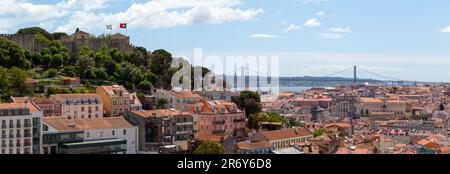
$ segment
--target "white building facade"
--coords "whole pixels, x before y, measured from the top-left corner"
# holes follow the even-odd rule
[[[40,154],[42,151],[42,121],[43,113],[37,106],[32,103],[8,103],[6,104],[0,104],[0,154]]]

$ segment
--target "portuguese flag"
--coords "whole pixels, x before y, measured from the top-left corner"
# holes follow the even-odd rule
[[[122,29],[126,29],[127,27],[127,23],[120,23],[120,28]]]

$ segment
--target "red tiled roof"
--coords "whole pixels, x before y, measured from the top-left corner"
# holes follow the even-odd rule
[[[37,112],[41,111],[40,109],[31,102],[27,102],[29,103],[24,104],[26,103],[8,103],[0,104],[0,109],[19,109],[28,108],[30,112]]]
[[[277,140],[293,138],[297,137],[312,136],[312,133],[307,129],[302,127],[300,128],[294,128],[284,129],[272,131],[268,131],[260,132],[264,137],[270,141]]]
[[[127,121],[122,117],[113,117],[103,118],[81,119],[71,119],[60,117],[45,117],[44,122],[54,128],[60,131],[79,130],[89,130],[102,129],[125,128],[130,128],[135,127]]]
[[[272,147],[272,144],[268,142],[264,141],[260,141],[262,142],[238,142],[237,145],[238,149],[243,150],[248,150],[262,148],[268,148]]]

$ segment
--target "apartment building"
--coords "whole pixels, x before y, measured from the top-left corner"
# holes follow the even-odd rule
[[[171,147],[171,146],[178,150],[182,150],[183,151],[188,150],[188,144],[193,138],[193,118],[191,114],[187,112],[178,111],[173,109],[162,109],[158,110],[143,110],[128,112],[125,114],[125,118],[129,121],[135,125],[139,126],[139,144],[140,150],[145,151],[159,152],[162,148]]]
[[[65,118],[72,119],[82,119],[99,118],[103,118],[103,103],[100,95],[96,94],[56,94],[51,96],[48,98],[56,103],[55,113],[62,113],[58,115]]]
[[[155,103],[152,108],[155,109],[156,105],[160,99],[165,99],[169,102],[168,103],[166,107],[182,111],[190,111],[193,104],[200,102],[201,98],[201,96],[190,91],[183,90],[179,91],[158,90],[154,93],[153,97],[155,98],[154,101]]]
[[[103,118],[81,119],[76,120],[60,117],[49,117],[44,119],[44,135],[43,150],[45,154],[112,154],[136,154],[138,151],[138,127],[131,124],[122,117],[107,117]]]
[[[103,102],[103,107],[105,111],[105,116],[110,117],[120,116],[129,111],[141,110],[142,106],[141,102],[137,99],[136,95],[129,93],[126,89],[126,88],[120,85],[114,85],[110,86],[103,86],[97,87],[96,92],[99,96],[100,95]]]
[[[377,112],[391,112],[395,114],[396,115],[401,115],[410,114],[410,112],[408,109],[408,104],[406,101],[396,100],[383,100],[379,98],[360,98],[357,108],[356,114],[359,116],[370,116],[372,113]]]
[[[245,132],[245,113],[239,109],[235,103],[229,102],[222,100],[204,100],[192,106],[192,110],[194,121],[194,129],[197,134],[229,134],[237,136],[244,136]]]
[[[42,121],[43,113],[34,103],[30,102],[26,102],[22,103],[12,103],[0,104],[0,134],[1,132],[0,139],[1,143],[0,150],[0,154],[40,154],[42,151],[42,138],[41,134],[42,130]]]

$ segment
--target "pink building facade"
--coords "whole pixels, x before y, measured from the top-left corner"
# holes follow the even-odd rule
[[[237,105],[231,102],[227,102],[222,100],[206,100],[193,105],[192,110],[194,121],[194,130],[196,135],[201,134],[225,134],[237,136],[243,136],[245,133],[245,113],[238,109]]]

